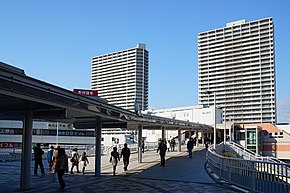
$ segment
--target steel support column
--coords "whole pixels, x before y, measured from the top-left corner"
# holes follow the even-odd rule
[[[95,138],[95,176],[100,176],[101,174],[101,145],[102,127],[102,123],[99,121],[96,122],[95,135],[96,135]]]
[[[29,189],[31,184],[31,170],[32,150],[32,137],[33,117],[33,112],[31,109],[30,111],[26,111],[24,115],[23,126],[22,145],[21,165],[20,187],[20,190]]]
[[[165,127],[160,128],[162,129],[161,132],[162,132],[161,135],[162,140],[166,139],[165,138]]]
[[[142,129],[143,127],[142,126],[138,126],[138,163],[142,163]]]
[[[178,152],[181,152],[181,131],[179,128],[178,133]]]

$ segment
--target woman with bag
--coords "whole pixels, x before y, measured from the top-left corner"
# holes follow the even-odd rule
[[[77,173],[80,173],[79,168],[79,158],[78,149],[76,148],[74,148],[72,152],[72,154],[70,160],[72,163],[71,170],[71,174],[73,174],[73,169],[75,165],[77,169]]]
[[[87,165],[88,163],[89,165],[88,157],[87,159],[86,152],[83,152],[83,153],[80,158],[79,160],[81,164],[82,168],[82,174],[84,175],[85,168]]]

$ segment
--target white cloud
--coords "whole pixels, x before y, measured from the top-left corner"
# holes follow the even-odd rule
[[[285,100],[281,100],[277,101],[277,122],[280,123],[290,123],[290,99],[283,99]]]

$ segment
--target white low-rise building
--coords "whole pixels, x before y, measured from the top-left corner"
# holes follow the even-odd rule
[[[152,109],[144,111],[141,113],[148,114],[163,117],[186,121],[200,123],[200,124],[213,125],[214,123],[214,107],[212,106],[209,107],[200,105],[198,106],[193,106],[179,107],[163,109]],[[147,142],[148,141],[155,141],[161,138],[161,131],[159,130],[144,130],[143,133],[143,137],[145,137]],[[216,124],[221,124],[223,120],[222,113],[222,109],[216,108]],[[166,130],[165,135],[165,139],[170,139],[177,136],[177,130]],[[194,136],[197,137],[199,136]]]

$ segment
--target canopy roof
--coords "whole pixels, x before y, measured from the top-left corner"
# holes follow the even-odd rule
[[[212,131],[212,127],[207,125],[154,116],[143,114],[139,114],[108,104],[103,98],[89,98],[73,92],[31,77],[25,75],[24,70],[14,67],[4,63],[0,62],[0,119],[13,120],[23,120],[24,112],[27,111],[33,111],[33,119],[37,120],[66,122],[73,123],[75,128],[95,128],[96,122],[102,122],[102,128],[125,128],[129,129],[141,126],[148,129],[158,129],[164,127],[167,129],[179,129],[202,130]]]

